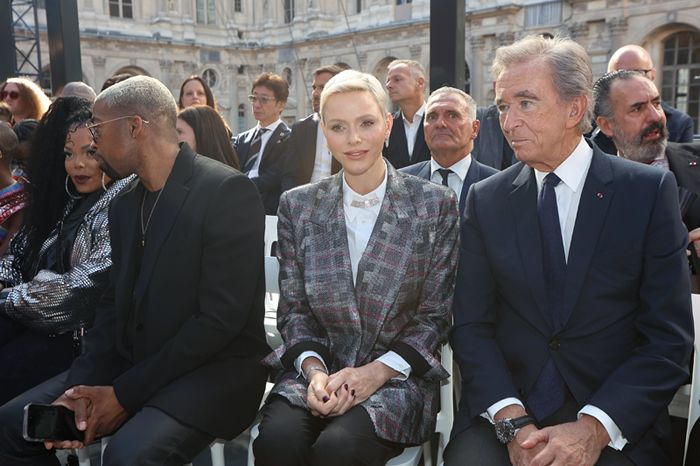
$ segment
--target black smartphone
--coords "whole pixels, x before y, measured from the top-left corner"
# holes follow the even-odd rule
[[[24,439],[28,441],[63,440],[73,441],[74,440],[83,441],[84,437],[84,432],[77,429],[74,416],[74,412],[63,406],[59,405],[51,405],[31,403],[25,406],[24,411],[23,433]]]

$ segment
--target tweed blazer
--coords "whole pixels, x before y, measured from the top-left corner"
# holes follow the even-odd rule
[[[272,393],[283,396],[296,406],[306,407],[307,382],[296,373],[293,364],[295,358],[305,350],[319,351],[332,374],[345,367],[357,367],[367,364],[392,349],[411,364],[411,374],[406,381],[390,380],[361,405],[368,413],[380,438],[405,444],[418,444],[427,439],[434,428],[439,403],[438,392],[440,381],[449,376],[441,365],[439,352],[451,322],[451,309],[458,252],[459,217],[454,192],[442,186],[398,172],[387,162],[388,176],[386,194],[366,249],[358,265],[356,285],[353,284],[342,197],[342,172],[313,184],[296,188],[283,194],[280,203],[278,226],[281,294],[278,312],[278,327],[285,343],[265,359],[266,364],[279,371]]]

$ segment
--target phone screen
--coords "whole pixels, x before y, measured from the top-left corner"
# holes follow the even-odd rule
[[[60,440],[77,440],[82,441],[84,438],[84,432],[78,430],[75,423],[73,411],[59,405],[48,405],[31,403],[25,406],[24,427],[24,438],[29,441]]]

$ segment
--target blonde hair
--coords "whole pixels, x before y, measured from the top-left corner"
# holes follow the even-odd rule
[[[321,94],[320,107],[319,114],[322,121],[325,121],[324,111],[325,105],[329,98],[333,95],[351,92],[368,92],[375,100],[382,114],[386,113],[388,102],[388,97],[383,87],[377,79],[372,75],[354,70],[346,70],[332,77],[326,84]]]

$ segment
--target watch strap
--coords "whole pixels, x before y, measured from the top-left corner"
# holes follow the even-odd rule
[[[534,424],[536,422],[534,418],[528,415],[527,415],[512,419],[511,420],[512,424],[515,429],[520,429],[530,424]]]

